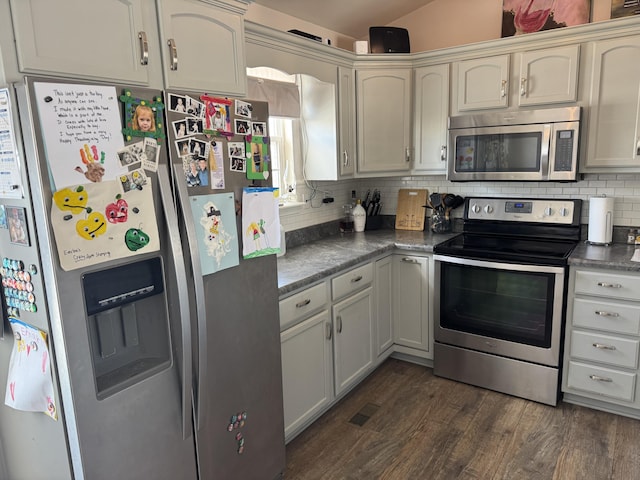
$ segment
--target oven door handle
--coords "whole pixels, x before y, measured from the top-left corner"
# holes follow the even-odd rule
[[[515,271],[543,273],[563,274],[566,268],[559,266],[538,265],[503,263],[503,262],[479,260],[472,259],[461,257],[456,257],[452,256],[435,254],[433,258],[435,262],[450,263],[462,265],[488,268]]]

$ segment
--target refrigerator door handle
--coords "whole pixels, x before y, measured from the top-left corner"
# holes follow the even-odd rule
[[[186,182],[178,180],[184,178],[183,166],[175,163],[173,173],[176,180],[174,184],[177,189],[178,204],[181,212],[187,234],[186,234],[190,257],[196,305],[197,333],[198,343],[196,403],[195,412],[197,430],[204,428],[207,411],[207,388],[205,388],[207,376],[207,361],[208,357],[207,348],[207,326],[206,303],[202,270],[199,251],[195,235],[195,226],[192,213],[188,201],[189,197]]]
[[[192,421],[191,417],[192,395],[191,387],[192,373],[192,352],[191,341],[192,341],[186,271],[183,256],[176,212],[173,208],[172,190],[167,167],[160,165],[157,172],[164,213],[167,224],[169,236],[169,241],[175,268],[180,316],[180,324],[182,339],[182,365],[181,384],[183,439],[189,438],[192,434]]]

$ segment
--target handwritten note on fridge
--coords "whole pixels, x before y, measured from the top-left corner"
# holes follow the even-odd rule
[[[124,140],[121,131],[121,118],[117,93],[114,86],[35,82],[34,86],[47,159],[53,178],[53,191],[67,186],[114,179],[126,171],[118,161],[117,151],[124,147]]]

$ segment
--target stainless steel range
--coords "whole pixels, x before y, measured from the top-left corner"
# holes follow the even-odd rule
[[[581,200],[468,197],[465,203],[463,233],[435,247],[435,325],[434,374],[551,405],[557,405],[559,393],[562,335],[564,328],[568,258],[581,236],[580,218]]]

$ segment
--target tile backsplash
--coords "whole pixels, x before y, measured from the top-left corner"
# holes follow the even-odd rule
[[[395,215],[397,206],[397,197],[399,188],[425,188],[432,192],[451,193],[463,196],[499,196],[565,198],[578,198],[584,200],[581,219],[581,224],[588,224],[589,210],[589,198],[595,195],[607,195],[615,198],[614,211],[614,226],[619,227],[640,227],[640,174],[584,174],[580,181],[568,183],[546,182],[481,182],[453,183],[446,180],[441,176],[413,176],[344,180],[336,182],[315,182],[316,194],[312,199],[312,191],[306,184],[299,192],[299,196],[308,199],[303,208],[281,215],[281,223],[287,232],[340,219],[343,214],[342,206],[351,201],[351,190],[356,190],[358,198],[363,198],[367,190],[379,189],[381,193],[382,215]],[[464,209],[460,208],[451,213],[455,217],[461,217]],[[335,200],[329,204],[321,202],[324,197],[331,197]]]

